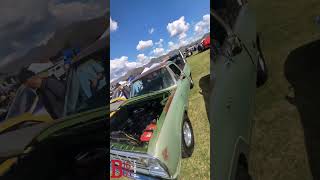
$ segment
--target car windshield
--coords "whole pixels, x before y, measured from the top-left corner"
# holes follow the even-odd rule
[[[89,59],[85,62],[81,62],[81,64],[73,66],[69,74],[68,81],[68,86],[65,105],[65,114],[68,115],[76,113],[83,111],[105,106],[107,97],[107,87],[106,80],[104,74],[104,69],[102,65],[103,61],[91,59]]]
[[[166,68],[162,68],[158,70],[157,70],[146,75],[141,77],[140,79],[136,80],[132,83],[131,88],[130,97],[140,96],[141,95],[148,94],[148,93],[160,90],[165,89],[174,85],[175,83],[174,79],[173,78]]]
[[[6,119],[15,117],[22,114],[27,112],[30,111],[31,108],[37,96],[35,91],[30,88],[27,87],[23,85],[18,89],[16,96],[10,106],[8,112],[7,117]]]

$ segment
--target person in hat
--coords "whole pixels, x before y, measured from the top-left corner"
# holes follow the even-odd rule
[[[52,78],[44,78],[37,75],[33,72],[26,68],[23,68],[19,74],[19,79],[22,84],[31,89],[39,95],[40,101],[42,101],[46,109],[53,119],[56,119],[62,117],[64,108],[65,90],[65,86],[63,83],[56,79]]]

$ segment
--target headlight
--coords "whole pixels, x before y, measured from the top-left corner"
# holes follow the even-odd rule
[[[167,171],[166,170],[165,165],[162,165],[159,160],[151,158],[141,158],[141,162],[149,169],[149,173],[150,175],[164,178],[169,178],[169,175]]]
[[[166,165],[156,158],[146,154],[136,153],[126,152],[114,150],[110,149],[110,159],[115,159],[123,161],[129,161],[129,163],[132,163],[133,167],[133,171],[134,171],[139,174],[151,175],[152,176],[159,177],[163,179],[167,179],[171,178],[170,174]]]

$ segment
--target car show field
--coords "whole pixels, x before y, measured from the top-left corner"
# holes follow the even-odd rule
[[[253,179],[263,180],[267,180],[271,179],[276,180],[289,179],[293,180],[308,179],[318,179],[320,176],[311,175],[312,166],[320,162],[319,158],[313,158],[312,154],[318,154],[318,151],[312,151],[318,143],[308,146],[308,142],[312,140],[306,136],[312,130],[304,128],[305,123],[319,120],[319,113],[310,114],[312,107],[311,103],[317,106],[319,97],[316,84],[318,84],[318,71],[313,72],[318,67],[318,59],[316,55],[319,51],[320,46],[314,43],[310,46],[311,42],[318,42],[320,35],[320,27],[315,23],[315,19],[320,10],[320,4],[318,0],[303,1],[295,0],[291,1],[287,0],[281,2],[276,0],[264,1],[254,0],[250,2],[257,15],[257,29],[261,34],[261,44],[266,60],[270,75],[268,80],[264,87],[258,89],[256,95],[255,120],[251,142],[251,153],[249,165],[249,169]],[[302,90],[296,89],[288,80],[287,74],[299,80]],[[297,98],[301,99],[303,108],[299,108],[299,101],[293,102],[287,99],[293,99]],[[314,124],[312,126],[316,133],[313,135],[319,134],[316,129],[320,127]],[[311,100],[305,98],[312,94]],[[305,113],[309,114],[308,118],[304,118]],[[300,53],[293,53],[298,49]],[[312,80],[307,77],[313,77]]]

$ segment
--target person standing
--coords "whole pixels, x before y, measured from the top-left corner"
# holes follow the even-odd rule
[[[46,109],[54,120],[55,119],[62,117],[64,110],[64,104],[66,87],[65,86],[62,82],[56,79],[48,77],[49,78],[43,78],[37,75],[33,72],[25,68],[23,69],[22,69],[19,75],[19,79],[21,83],[25,85],[26,87],[30,88],[34,91],[39,95],[40,101],[42,101]]]

